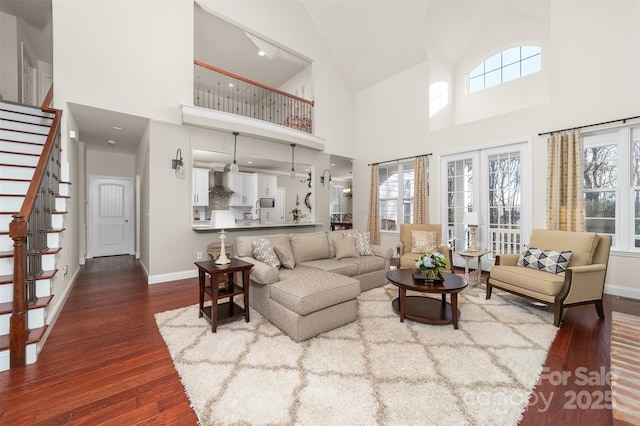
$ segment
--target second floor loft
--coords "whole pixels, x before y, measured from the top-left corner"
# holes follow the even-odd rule
[[[197,60],[194,63],[194,106],[201,107],[243,116],[265,121],[312,134],[312,118],[314,102],[232,73]]]

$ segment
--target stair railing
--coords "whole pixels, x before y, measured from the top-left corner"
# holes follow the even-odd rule
[[[60,154],[60,124],[62,111],[51,107],[53,95],[52,85],[41,107],[42,112],[55,114],[50,130],[21,208],[9,225],[9,233],[14,243],[13,302],[10,324],[10,369],[26,365],[26,348],[29,334],[27,306],[36,301],[36,277],[42,273],[42,253],[47,251],[47,232],[51,227],[51,214],[55,209],[55,201],[61,169]]]

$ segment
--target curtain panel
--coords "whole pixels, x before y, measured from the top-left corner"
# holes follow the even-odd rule
[[[379,197],[379,166],[375,163],[371,168],[370,198],[367,230],[370,234],[370,240],[371,244],[380,245],[380,220]]]
[[[428,206],[427,179],[427,157],[425,156],[415,157],[414,164],[414,189],[413,224],[425,224],[429,223],[428,219]]]
[[[581,232],[585,230],[583,187],[583,155],[579,129],[571,132],[551,135],[548,139],[548,168],[547,191],[547,207],[546,211],[547,229]]]

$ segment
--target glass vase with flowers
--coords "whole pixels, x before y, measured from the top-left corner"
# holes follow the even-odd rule
[[[447,258],[441,253],[437,252],[433,253],[431,252],[420,255],[416,262],[415,266],[420,272],[414,275],[415,278],[419,278],[435,282],[443,280],[438,270],[445,268],[448,263]]]

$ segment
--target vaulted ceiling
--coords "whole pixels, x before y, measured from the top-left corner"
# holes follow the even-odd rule
[[[550,0],[350,0],[299,0],[303,6],[348,83],[355,92],[366,88],[428,59],[433,54],[453,66],[460,57],[465,54],[474,40],[498,20],[528,18],[549,19]],[[256,43],[242,30],[217,18],[202,12],[196,4],[195,25],[196,55],[206,62],[210,58],[226,58],[224,63],[212,64],[276,87],[307,65],[304,61],[288,59],[270,62],[268,67],[264,67],[265,61],[256,55]],[[40,58],[51,58],[51,0],[1,0],[0,9],[23,20],[35,39],[41,40],[33,46]],[[85,119],[76,120],[81,134],[103,142],[112,137],[93,130],[98,127],[91,117],[97,115],[104,121],[104,110],[80,112],[81,106],[74,106],[74,115],[82,115]],[[127,120],[131,118],[115,115],[110,121]]]

